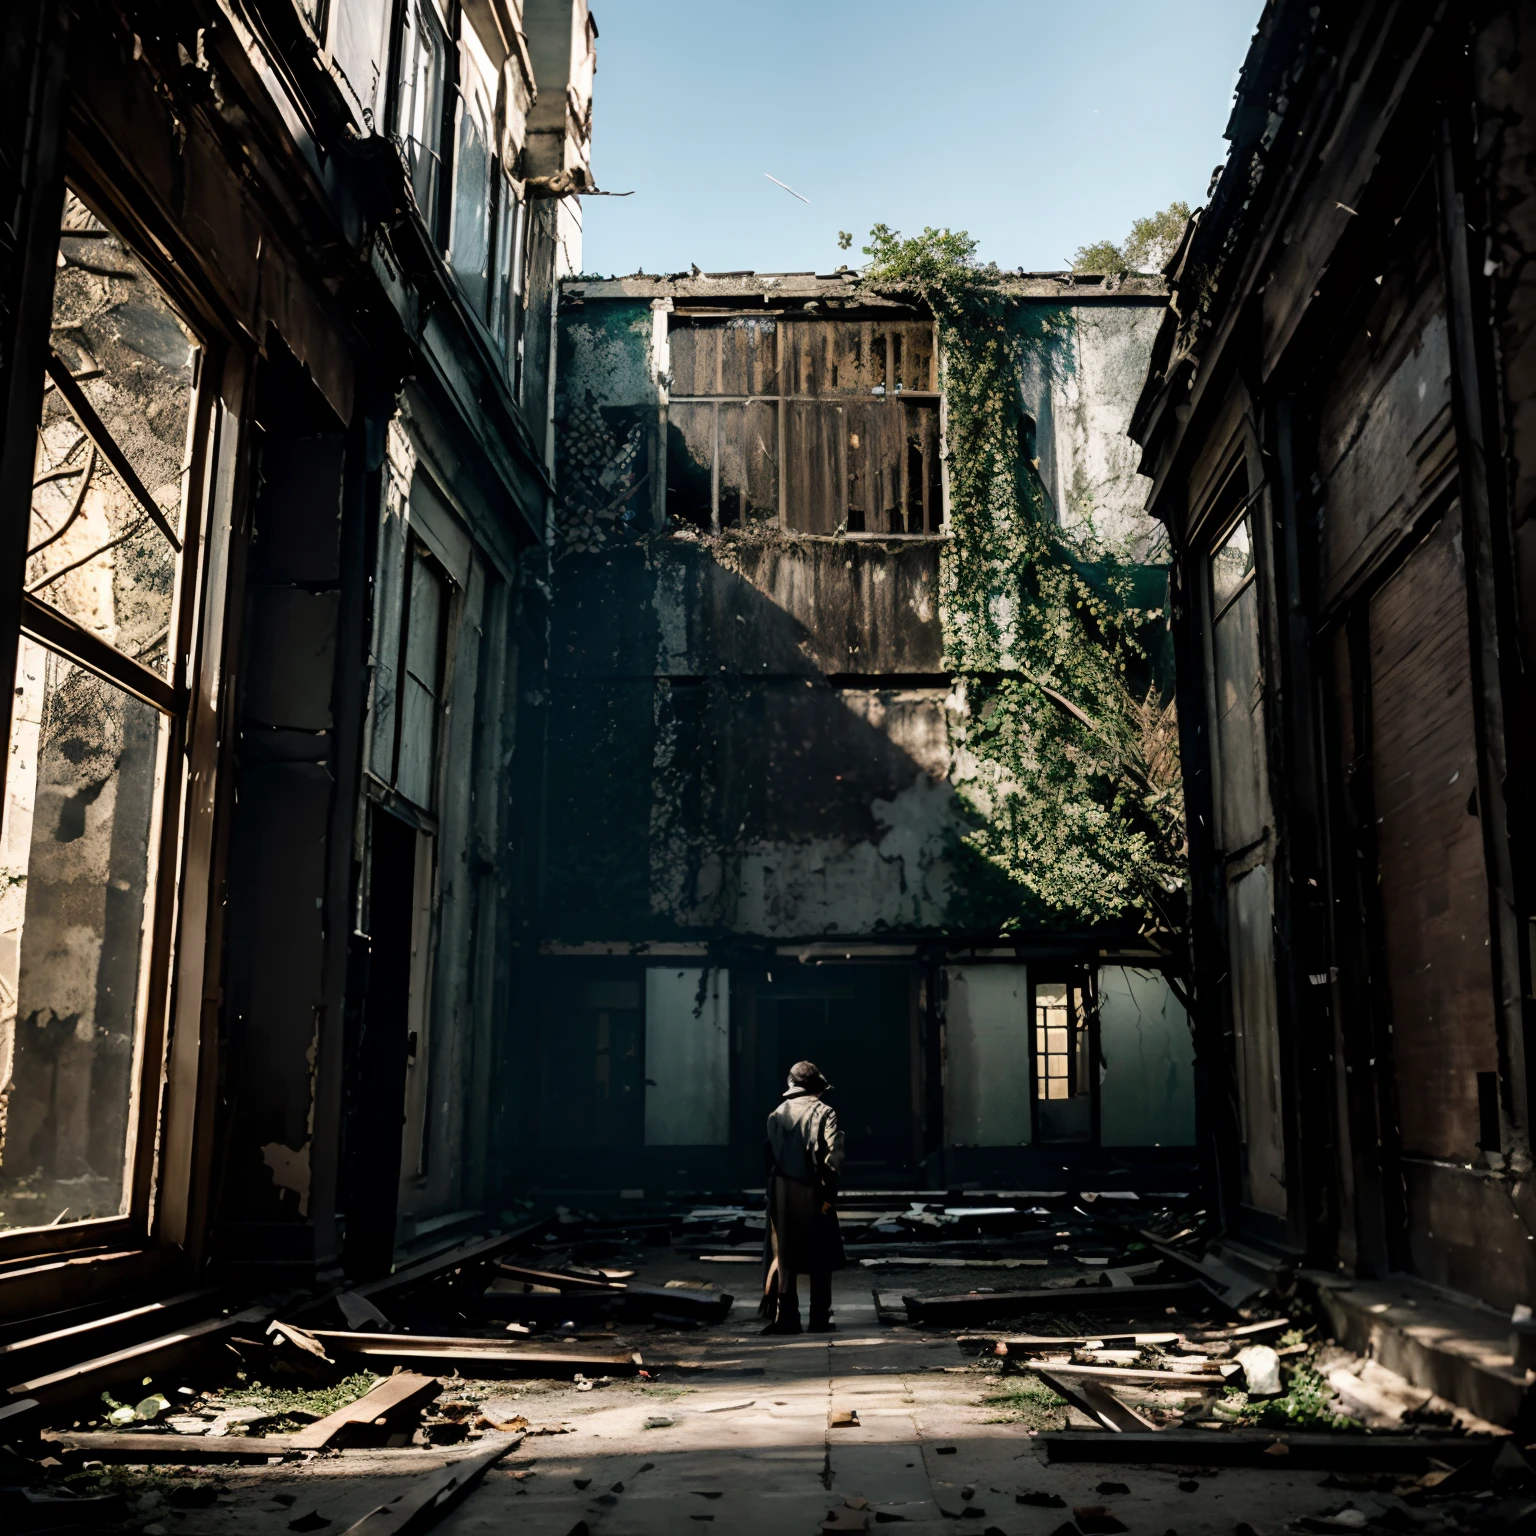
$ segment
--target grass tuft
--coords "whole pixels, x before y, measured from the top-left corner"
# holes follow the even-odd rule
[[[1035,1429],[1063,1429],[1067,1424],[1066,1401],[1035,1377],[1031,1376],[1010,1383],[982,1396],[982,1404],[1000,1410],[989,1422],[1004,1423],[1019,1423]]]

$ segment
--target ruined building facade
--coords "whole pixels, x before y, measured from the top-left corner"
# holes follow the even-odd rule
[[[1529,7],[1277,3],[1267,6],[1242,73],[1229,130],[1231,152],[1170,270],[1173,293],[1135,420],[1154,511],[1172,536],[1182,725],[1190,818],[1202,1136],[1227,1222],[1254,1245],[1367,1277],[1402,1271],[1507,1309],[1536,1290],[1536,1210],[1531,1183],[1533,952],[1536,852],[1532,820],[1536,557],[1532,536],[1532,124],[1536,122],[1536,26]]]
[[[587,186],[595,32],[583,0],[172,0],[154,5],[16,0],[6,10],[0,66],[0,380],[0,669],[8,674],[0,907],[0,1244],[8,1306],[52,1305],[211,1263],[295,1274],[372,1271],[487,1204],[499,1030],[512,1008],[506,956],[520,917],[524,838],[507,770],[516,740],[528,553],[542,540],[551,486],[551,322],[556,278],[579,265],[579,208],[564,192]]]
[[[760,1178],[762,1123],[793,1060],[812,1056],[836,1085],[854,1184],[1051,1186],[1066,1166],[1160,1168],[1187,1160],[1194,1127],[1188,1027],[1134,925],[1017,924],[1017,892],[988,890],[960,860],[968,821],[958,793],[977,773],[965,693],[946,663],[940,575],[950,516],[942,364],[932,315],[843,274],[702,275],[567,281],[558,308],[557,501],[551,537],[547,734],[539,770],[544,807],[537,927],[520,958],[531,1010],[521,1113],[510,1136],[523,1179],[542,1189],[722,1189]],[[1161,530],[1149,520],[1126,428],[1166,296],[1158,279],[1010,278],[1023,309],[1055,319],[1057,343],[1018,380],[1046,512],[1133,550],[1162,599]]]

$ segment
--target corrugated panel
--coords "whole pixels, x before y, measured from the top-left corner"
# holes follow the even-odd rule
[[[1497,1056],[1489,949],[1487,878],[1475,799],[1476,757],[1459,512],[1453,510],[1370,602],[1372,751],[1379,875],[1400,1129],[1405,1152],[1462,1160],[1473,1158],[1478,1131],[1477,1073],[1497,1070]]]

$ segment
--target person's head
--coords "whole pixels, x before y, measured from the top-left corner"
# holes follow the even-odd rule
[[[799,1089],[811,1094],[820,1094],[829,1090],[832,1086],[825,1078],[818,1067],[810,1061],[803,1060],[793,1065],[789,1072],[788,1084],[791,1089]]]

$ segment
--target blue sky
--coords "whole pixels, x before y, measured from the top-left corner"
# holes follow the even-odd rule
[[[982,258],[1029,270],[1059,269],[1082,243],[1125,237],[1132,220],[1180,198],[1197,206],[1226,147],[1222,135],[1239,66],[1262,8],[1260,0],[1184,0],[1180,3],[1062,0],[928,0],[591,0],[599,28],[593,160],[598,185],[635,196],[585,199],[585,270],[607,274],[687,270],[834,270],[841,261],[857,265],[871,224],[881,221],[910,234],[926,225],[966,229],[978,239]],[[767,171],[811,200],[803,204],[764,178]],[[855,233],[853,252],[838,251],[838,230]]]

